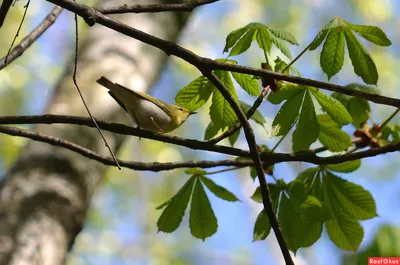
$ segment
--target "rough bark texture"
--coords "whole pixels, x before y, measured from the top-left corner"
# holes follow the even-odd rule
[[[85,213],[95,188],[100,184],[106,167],[99,163],[89,160],[69,151],[40,143],[30,142],[22,151],[20,157],[1,182],[0,191],[0,264],[37,264],[46,265],[63,264],[67,253],[80,230],[85,217]],[[128,120],[117,104],[108,95],[106,90],[94,82],[99,76],[104,75],[115,81],[138,90],[146,91],[158,76],[162,65],[166,57],[162,52],[105,28],[96,25],[88,30],[88,34],[80,39],[83,43],[79,57],[78,82],[93,116],[101,119],[117,121]],[[162,14],[118,15],[117,18],[130,25],[165,39],[176,40],[185,20],[181,15],[174,13],[164,13]],[[60,82],[46,113],[88,116],[72,82],[72,65]],[[36,127],[38,131],[74,142],[105,155],[109,155],[108,151],[96,130],[67,125],[45,125]],[[104,133],[113,150],[118,150],[124,138]],[[129,4],[146,4],[145,0]],[[103,1],[118,5],[118,1]]]

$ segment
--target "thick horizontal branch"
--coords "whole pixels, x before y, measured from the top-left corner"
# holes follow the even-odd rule
[[[108,122],[95,119],[100,128],[107,131],[124,135],[130,135],[139,137],[177,145],[187,147],[191,149],[208,151],[243,157],[249,157],[250,153],[247,151],[239,149],[205,142],[191,139],[186,139],[174,136],[170,136],[165,134],[156,134],[152,132],[128,126],[121,124]],[[0,116],[0,124],[69,124],[80,125],[94,128],[95,126],[91,119],[86,117],[82,117],[63,115],[57,115],[47,114],[45,115],[21,116]]]
[[[346,87],[325,82],[269,71],[268,70],[255,68],[218,62],[207,58],[201,57],[190,51],[172,42],[166,41],[136,29],[118,21],[113,20],[92,8],[76,2],[72,0],[46,0],[65,8],[75,13],[80,16],[91,26],[98,23],[109,28],[160,49],[169,55],[173,55],[178,57],[199,68],[214,70],[223,70],[235,72],[244,73],[271,79],[282,80],[299,84],[306,85],[323,89],[333,91],[352,96],[366,99],[379,104],[388,105],[400,108],[400,99],[393,98],[351,89]]]
[[[219,1],[220,0],[193,0],[185,3],[167,4],[154,4],[142,5],[138,4],[130,6],[126,5],[114,7],[102,8],[96,8],[97,11],[104,14],[112,14],[135,13],[154,13],[158,12],[175,11],[191,12],[197,7]]]
[[[57,6],[48,14],[42,22],[23,39],[22,39],[20,43],[11,50],[8,55],[0,59],[0,70],[4,68],[13,61],[19,57],[47,30],[56,20],[59,15],[63,9]]]
[[[379,155],[387,153],[400,151],[400,142],[387,145],[383,147],[377,148],[341,155],[336,155],[325,157],[320,157],[315,154],[327,149],[319,148],[307,152],[289,153],[272,153],[262,152],[260,155],[263,162],[267,162],[272,164],[284,162],[305,162],[319,165],[328,164],[335,164]],[[250,152],[240,149],[217,145],[213,145],[203,141],[181,138],[173,136],[155,134],[149,131],[142,130],[121,124],[97,120],[98,125],[101,129],[115,133],[140,137],[187,147],[192,149],[216,152],[221,153],[250,158]],[[26,116],[0,116],[0,124],[69,124],[85,126],[94,128],[94,125],[90,118],[71,116],[46,114],[48,115]],[[352,142],[358,142],[360,138],[356,138]]]
[[[6,126],[0,126],[0,133],[27,138],[37,141],[68,149],[90,159],[103,163],[104,165],[115,166],[115,162],[113,158],[100,155],[88,149],[68,141],[58,138],[27,130],[24,129]],[[167,162],[163,163],[153,162],[149,163],[118,160],[121,167],[123,167],[135,170],[146,171],[161,171],[182,168],[191,168],[195,167],[206,168],[221,166],[233,166],[244,167],[252,164],[252,160],[243,160],[239,161],[233,160],[207,161],[197,161],[175,162]]]

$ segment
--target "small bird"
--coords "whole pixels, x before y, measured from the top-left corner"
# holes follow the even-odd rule
[[[96,81],[101,85],[109,89],[108,93],[130,116],[133,120],[136,126],[141,129],[145,129],[153,132],[162,133],[170,132],[176,129],[191,115],[196,113],[189,110],[183,107],[167,103],[142,92],[132,90],[121,85],[113,82],[103,76]]]

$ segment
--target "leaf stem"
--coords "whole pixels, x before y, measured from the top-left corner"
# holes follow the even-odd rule
[[[283,73],[293,65],[310,47],[311,45],[311,43],[304,49],[302,49],[304,50],[284,68],[281,72]]]
[[[235,167],[237,166],[229,168],[228,168],[220,170],[209,172],[208,172],[204,175],[209,175],[221,173],[235,170],[243,168],[244,167]]]
[[[266,61],[267,64],[269,64],[268,57],[265,49],[264,48],[263,46],[263,50]]]
[[[396,115],[400,112],[400,108],[397,109],[382,123],[380,127],[382,130]]]
[[[269,62],[267,54],[266,49],[264,46],[264,44],[262,41],[262,48],[266,62],[269,66]]]
[[[284,139],[289,133],[296,123],[295,121],[291,126],[290,128],[285,135],[284,134],[271,150],[270,152],[273,153],[276,149],[281,143]]]

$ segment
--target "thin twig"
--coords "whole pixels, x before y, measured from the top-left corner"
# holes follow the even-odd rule
[[[0,59],[0,70],[4,68],[8,65],[13,61],[21,56],[39,37],[54,23],[59,15],[63,9],[57,5],[35,29],[30,32],[25,38],[21,40],[21,42],[10,51],[8,53],[4,58]]]
[[[113,14],[136,13],[154,13],[158,12],[175,11],[191,12],[197,7],[219,1],[220,0],[192,0],[186,3],[170,4],[154,4],[142,5],[138,4],[130,6],[126,5],[114,7],[102,8],[97,8],[96,10],[101,13],[106,14]]]
[[[215,144],[228,137],[232,135],[242,127],[242,123],[237,123],[227,131],[216,137],[206,141],[206,142],[210,143]],[[252,116],[263,101],[264,98],[267,94],[269,90],[269,86],[267,86],[267,87],[263,89],[261,93],[254,103],[252,107],[250,108],[246,114],[247,119],[248,119]]]
[[[250,153],[247,151],[226,146],[210,144],[206,142],[192,139],[186,139],[175,136],[170,136],[166,134],[159,134],[149,131],[128,126],[122,124],[106,122],[107,121],[97,120],[98,126],[103,130],[118,134],[135,136],[139,137],[182,146],[197,150],[211,151],[235,156],[246,157],[250,157]],[[44,115],[22,116],[0,116],[0,124],[69,124],[87,126],[92,128],[96,127],[91,118],[87,117],[82,117],[63,115],[58,115],[46,114]]]
[[[311,42],[306,48],[302,50],[298,56],[296,56],[296,58],[291,61],[281,72],[283,73],[293,65],[310,47],[311,46]]]
[[[228,168],[214,171],[210,172],[207,172],[206,175],[210,175],[217,174],[225,172],[227,172],[240,169],[244,167],[239,167],[235,166],[235,167]]]
[[[4,61],[5,64],[8,64],[8,57],[16,40],[18,36],[26,16],[27,12],[30,2],[30,0],[28,0],[26,5],[23,7],[25,8],[24,13],[19,26],[12,42],[12,44],[11,44]]]
[[[40,142],[51,144],[51,145],[68,149],[90,159],[103,163],[104,165],[115,166],[115,160],[110,157],[103,156],[81,146],[62,139],[19,128],[4,126],[0,126],[0,133],[27,138]],[[231,160],[209,161],[197,161],[175,162],[158,163],[158,162],[147,163],[119,160],[119,164],[123,167],[135,170],[148,171],[159,171],[176,169],[181,168],[208,168],[222,166],[239,166],[243,167],[248,165],[252,165],[252,160]]]
[[[400,112],[400,108],[398,108],[380,125],[381,131],[396,115]]]
[[[201,57],[190,51],[172,42],[161,39],[131,27],[121,22],[113,20],[90,7],[70,0],[46,0],[51,2],[75,13],[80,16],[91,26],[97,23],[121,33],[158,48],[162,50],[167,54],[176,56],[184,60],[193,65],[197,65],[210,70],[222,70],[235,72],[286,81],[298,84],[311,86],[369,100],[379,104],[388,105],[400,108],[400,99],[393,98],[351,89],[347,87],[320,81],[294,76],[284,74],[263,69],[225,63],[219,62],[205,57]]]
[[[292,129],[296,123],[295,121],[291,126],[289,130],[282,136],[271,150],[271,152],[274,152],[277,148],[282,142]]]
[[[74,17],[75,19],[75,24],[76,36],[75,41],[76,39],[75,48],[75,52],[74,67],[73,74],[72,79],[73,77],[73,82],[78,92],[86,110],[88,114],[92,120],[101,136],[112,157],[115,162],[115,163],[119,170],[121,170],[121,168],[115,156],[108,143],[100,129],[96,121],[92,115],[87,105],[79,87],[77,83],[76,74],[77,74],[78,56],[78,25],[77,16],[75,13]]]
[[[280,227],[279,221],[274,209],[272,200],[264,172],[254,133],[248,121],[246,116],[236,102],[232,95],[217,76],[211,71],[197,66],[204,76],[210,80],[228,102],[234,111],[243,127],[245,135],[250,151],[251,157],[254,163],[254,166],[257,172],[257,176],[259,181],[264,209],[269,218],[271,226],[273,229],[285,261],[286,265],[294,265],[289,249],[284,239],[282,231]]]

